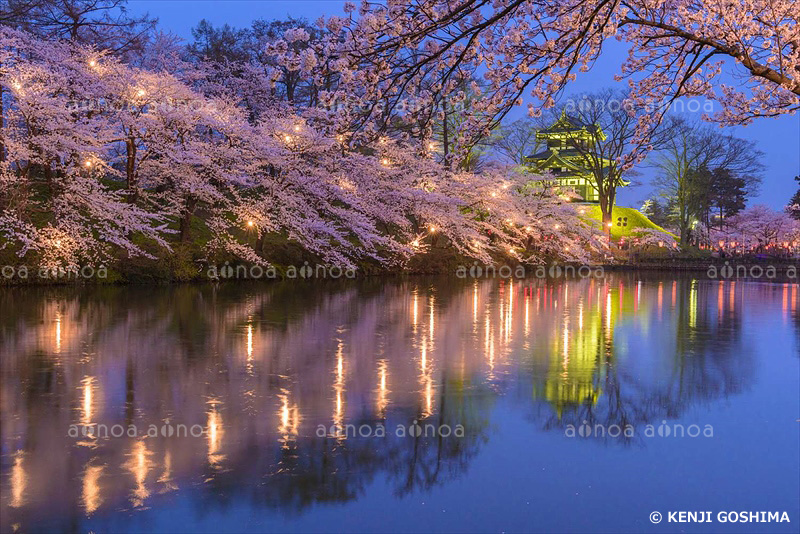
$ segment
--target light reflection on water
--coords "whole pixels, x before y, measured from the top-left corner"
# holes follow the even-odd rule
[[[0,411],[2,454],[2,530],[140,530],[136,518],[147,517],[151,528],[209,526],[199,509],[216,507],[228,528],[265,530],[244,517],[254,510],[269,510],[285,529],[347,530],[342,523],[324,526],[314,523],[315,504],[336,505],[343,513],[369,496],[388,506],[399,506],[405,496],[447,499],[461,481],[469,482],[471,464],[480,475],[498,451],[519,455],[516,467],[525,471],[529,455],[546,456],[553,462],[571,462],[578,453],[598,456],[598,464],[654,461],[641,438],[568,442],[563,430],[569,425],[642,426],[667,421],[709,423],[721,429],[747,416],[717,411],[737,397],[755,407],[785,400],[785,418],[797,417],[800,317],[797,285],[615,275],[608,278],[566,281],[456,281],[439,278],[300,285],[287,284],[158,288],[34,289],[0,291]],[[780,454],[797,449],[797,429],[787,425],[777,443],[758,437],[724,441],[727,450],[753,451],[768,445],[784,462],[782,478],[767,481],[786,499],[777,508],[796,512],[798,461]],[[545,484],[534,489],[522,484],[510,489],[547,501],[551,530],[584,528],[563,515],[570,511],[556,489]],[[396,436],[393,428],[417,421],[425,428],[463,427],[463,436]],[[481,517],[486,526],[526,525],[528,509],[510,513],[488,506]],[[509,476],[499,468],[468,493],[480,502],[461,502],[467,507],[487,502],[482,493]],[[126,429],[123,436],[70,435],[71,425]],[[589,529],[628,529],[617,517],[596,517]],[[444,530],[473,529],[476,525],[451,516]],[[354,434],[348,427],[385,430],[385,436]],[[415,530],[414,525],[400,524],[386,530]],[[175,505],[175,497],[195,504],[188,508]],[[167,433],[182,424],[184,435]],[[531,431],[543,441],[526,441]]]

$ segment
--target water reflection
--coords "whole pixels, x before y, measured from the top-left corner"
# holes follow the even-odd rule
[[[682,415],[689,407],[734,395],[749,387],[757,375],[752,348],[743,332],[744,315],[778,311],[800,333],[797,286],[618,276],[603,280],[472,282],[425,279],[304,286],[276,284],[158,289],[108,288],[81,291],[44,288],[0,291],[0,356],[3,530],[14,524],[29,529],[71,529],[95,515],[158,506],[159,495],[186,492],[200,501],[220,505],[245,494],[261,507],[302,511],[314,503],[356,500],[377,476],[384,477],[399,496],[443,484],[462,475],[476,454],[490,442],[491,421],[498,398],[511,395],[535,428],[553,431],[581,422],[637,425]],[[463,426],[464,437],[435,435],[397,436],[393,429],[416,421],[437,428]],[[120,436],[92,432],[69,436],[69,427],[125,429]],[[375,430],[381,424],[386,437],[365,436],[349,427]]]

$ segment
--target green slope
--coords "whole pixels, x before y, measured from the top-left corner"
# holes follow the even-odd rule
[[[655,224],[639,211],[633,208],[621,207],[615,206],[612,211],[612,220],[611,237],[616,240],[622,237],[628,238],[636,235],[637,231],[641,229],[653,229],[673,235],[661,227]],[[599,205],[587,205],[579,206],[579,210],[588,218],[597,222],[598,225],[602,224],[602,217]],[[627,217],[627,226],[618,226],[618,217]]]

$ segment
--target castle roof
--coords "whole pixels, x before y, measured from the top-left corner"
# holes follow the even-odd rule
[[[532,155],[528,156],[527,155],[527,159],[534,160],[546,160],[555,155],[556,155],[562,158],[577,157],[582,157],[582,153],[575,149],[571,148],[553,150],[549,148],[542,151]]]

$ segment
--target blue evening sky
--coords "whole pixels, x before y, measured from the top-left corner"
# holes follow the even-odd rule
[[[228,24],[238,27],[247,27],[255,19],[281,19],[290,16],[307,18],[312,22],[321,15],[342,14],[343,0],[313,0],[293,1],[271,0],[129,0],[129,10],[133,13],[148,12],[159,19],[161,29],[172,32],[187,40],[191,40],[191,28],[204,18],[216,25]],[[735,135],[756,141],[759,147],[766,155],[766,170],[760,196],[750,203],[765,203],[777,209],[785,205],[796,189],[793,177],[800,174],[800,115],[769,119],[760,119],[747,126],[727,129]],[[590,72],[580,75],[574,85],[575,92],[589,91],[615,85],[613,78],[624,57],[624,47],[610,42],[601,59]],[[654,172],[651,168],[644,167],[639,169],[642,174],[634,179],[643,185],[619,191],[618,204],[637,207],[650,191],[649,182]],[[527,102],[519,111],[519,117],[525,113]]]

